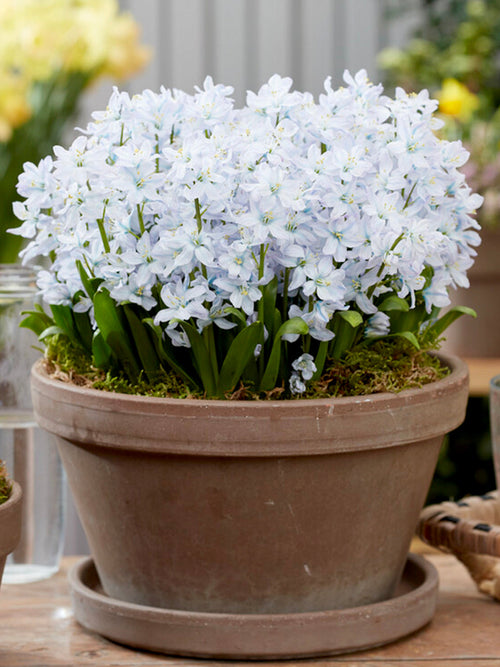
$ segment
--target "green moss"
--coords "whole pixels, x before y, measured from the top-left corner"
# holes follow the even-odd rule
[[[320,380],[309,383],[305,396],[309,398],[319,398],[363,395],[384,392],[399,392],[406,389],[419,387],[442,378],[450,371],[442,366],[438,358],[427,352],[418,350],[402,337],[386,340],[380,340],[369,345],[363,344],[354,348],[341,360],[328,359]],[[203,398],[203,394],[191,388],[173,371],[162,371],[154,382],[149,382],[143,374],[133,383],[122,374],[105,373],[94,368],[91,360],[82,348],[71,343],[67,337],[57,335],[48,340],[46,355],[48,371],[77,384],[111,392],[157,397],[192,398]],[[233,400],[262,400],[291,398],[283,386],[266,393],[256,393],[249,387],[241,385],[228,399]]]
[[[1,460],[0,462],[0,504],[6,502],[10,496],[11,492],[12,484],[8,477],[7,472],[5,466]]]
[[[65,335],[55,335],[46,340],[46,351],[45,355],[49,373],[63,374],[70,380],[76,384],[110,392],[159,397],[172,397],[181,398],[192,397],[196,394],[172,371],[164,371],[160,373],[154,382],[148,382],[142,373],[137,382],[133,383],[122,374],[114,375],[110,371],[106,373],[93,367],[92,361],[83,348],[71,342]]]
[[[46,359],[57,366],[59,370],[64,373],[82,375],[87,375],[98,372],[93,369],[91,360],[88,356],[84,348],[71,342],[67,336],[56,334],[45,339],[46,348],[45,353]]]
[[[137,382],[133,383],[123,376],[113,376],[109,373],[102,379],[94,382],[93,387],[97,389],[119,393],[157,397],[164,397],[187,398],[202,397],[194,392],[173,372],[162,372],[154,383],[149,382],[141,375]]]
[[[333,396],[352,396],[384,392],[396,393],[406,389],[417,388],[446,376],[450,371],[441,364],[438,358],[424,351],[418,350],[403,339],[399,338],[387,341],[378,341],[368,346],[362,345],[355,347],[341,360],[329,360],[320,379],[308,386],[307,397],[314,398]]]

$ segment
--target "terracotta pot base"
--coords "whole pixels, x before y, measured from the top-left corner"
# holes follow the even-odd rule
[[[15,549],[19,541],[21,533],[22,509],[22,490],[18,483],[13,481],[12,492],[8,500],[0,506],[0,582],[2,577],[7,556]]]
[[[86,558],[77,563],[69,574],[75,617],[85,627],[119,643],[133,647],[168,654],[202,657],[236,659],[274,659],[316,657],[355,651],[388,643],[414,632],[429,622],[434,615],[438,586],[438,576],[435,567],[418,555],[409,554],[399,587],[391,599],[373,604],[349,609],[295,614],[230,614],[202,613],[170,610],[133,604],[110,598],[104,593],[92,559]]]

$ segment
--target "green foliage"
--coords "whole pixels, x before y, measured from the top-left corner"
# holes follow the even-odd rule
[[[431,504],[441,502],[445,500],[458,500],[467,495],[481,495],[491,491],[496,485],[492,455],[492,448],[490,430],[489,405],[487,397],[470,397],[468,403],[464,422],[456,429],[446,436],[439,458],[426,503]]]
[[[306,398],[318,398],[360,395],[382,392],[397,392],[410,388],[419,387],[444,377],[448,372],[447,368],[442,367],[437,357],[419,349],[402,337],[388,339],[359,344],[347,353],[341,360],[330,357],[326,358],[323,371],[319,377],[313,377],[306,394]],[[206,398],[207,394],[201,389],[194,387],[173,370],[160,370],[154,380],[150,380],[142,370],[136,379],[132,380],[123,372],[105,372],[94,367],[88,354],[80,345],[73,343],[65,334],[54,334],[46,338],[46,356],[49,372],[54,371],[65,374],[77,384],[91,386],[98,389],[122,393],[148,396],[181,398],[190,397]],[[255,400],[265,398],[281,399],[290,397],[283,387],[273,387],[269,390],[255,387],[251,382],[245,385],[242,381],[238,389],[233,381],[239,370],[232,376],[229,370],[233,363],[241,367],[243,362],[236,361],[232,353],[226,357],[227,367],[221,371],[220,377],[231,376],[226,386],[233,387],[225,392],[220,385],[220,393],[208,397],[223,397],[235,400]],[[250,331],[247,336],[255,335],[258,330],[256,325],[252,330],[243,328],[242,332]],[[233,350],[238,350],[239,340]],[[324,344],[320,349],[327,349]]]
[[[44,338],[45,347],[45,357],[51,363],[55,363],[60,371],[69,375],[79,375],[88,377],[93,379],[101,375],[93,365],[89,356],[85,349],[81,346],[72,342],[66,335],[59,333],[55,333]]]
[[[10,496],[12,487],[12,484],[8,477],[6,469],[4,463],[0,460],[0,504],[6,502]]]
[[[40,307],[25,313],[21,326],[31,329],[46,346],[46,358],[66,373],[83,377],[85,382],[128,393],[148,393],[151,387],[155,395],[202,395],[208,398],[227,398],[235,395],[241,398],[290,397],[288,388],[292,362],[306,350],[314,360],[316,370],[311,381],[310,395],[338,395],[400,390],[414,384],[405,375],[405,362],[419,360],[434,367],[436,363],[421,350],[436,349],[446,327],[462,314],[475,315],[469,308],[456,307],[438,319],[438,310],[427,314],[423,302],[412,309],[406,300],[393,295],[385,298],[378,304],[381,311],[388,314],[392,333],[381,338],[362,338],[365,324],[362,314],[356,310],[341,311],[335,314],[330,323],[334,336],[330,341],[318,341],[308,336],[308,326],[300,316],[282,321],[283,304],[274,281],[264,287],[259,309],[259,319],[248,326],[243,312],[233,307],[226,308],[225,317],[235,325],[232,329],[221,329],[212,324],[199,333],[194,320],[179,322],[191,348],[175,347],[149,313],[134,303],[117,304],[99,282],[90,278],[81,264],[79,268],[83,286],[92,302],[96,328],[92,327],[88,312],[77,312],[71,305],[52,305],[50,315]],[[383,379],[385,363],[392,364],[394,379]],[[343,379],[346,373],[351,377],[347,385]],[[437,378],[432,372],[429,381]]]
[[[438,358],[426,352],[416,349],[414,345],[403,337],[395,337],[391,339],[378,340],[369,345],[363,344],[357,346],[348,352],[343,359],[329,359],[321,378],[309,386],[307,393],[308,398],[322,398],[332,396],[351,396],[385,392],[396,393],[406,389],[420,387],[430,382],[436,381],[449,373],[448,369],[442,366]]]

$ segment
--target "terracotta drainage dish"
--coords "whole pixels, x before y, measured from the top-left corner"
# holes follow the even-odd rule
[[[92,558],[86,558],[75,565],[70,573],[71,594],[76,618],[85,627],[117,642],[152,651],[197,657],[212,657],[224,659],[275,659],[317,657],[370,648],[399,639],[428,623],[434,615],[438,584],[438,575],[434,566],[416,554],[410,554],[395,594],[388,600],[370,605],[342,610],[277,615],[245,614],[212,614],[160,609],[131,604],[107,597],[103,591]]]

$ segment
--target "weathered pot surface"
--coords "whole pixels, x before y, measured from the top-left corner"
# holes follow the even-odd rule
[[[468,370],[461,360],[446,357],[453,372],[442,381],[395,395],[386,394],[342,399],[242,402],[143,398],[82,389],[48,378],[40,364],[32,370],[34,412],[40,425],[58,436],[58,445],[104,591],[112,598],[154,607],[201,612],[243,614],[281,614],[349,608],[388,599],[395,590],[405,564],[409,545],[431,480],[443,435],[460,424],[464,417],[468,390]]]
[[[19,483],[13,482],[11,495],[8,500],[0,505],[0,582],[3,572],[7,556],[14,550],[19,541],[21,533],[22,511],[22,491]]]

